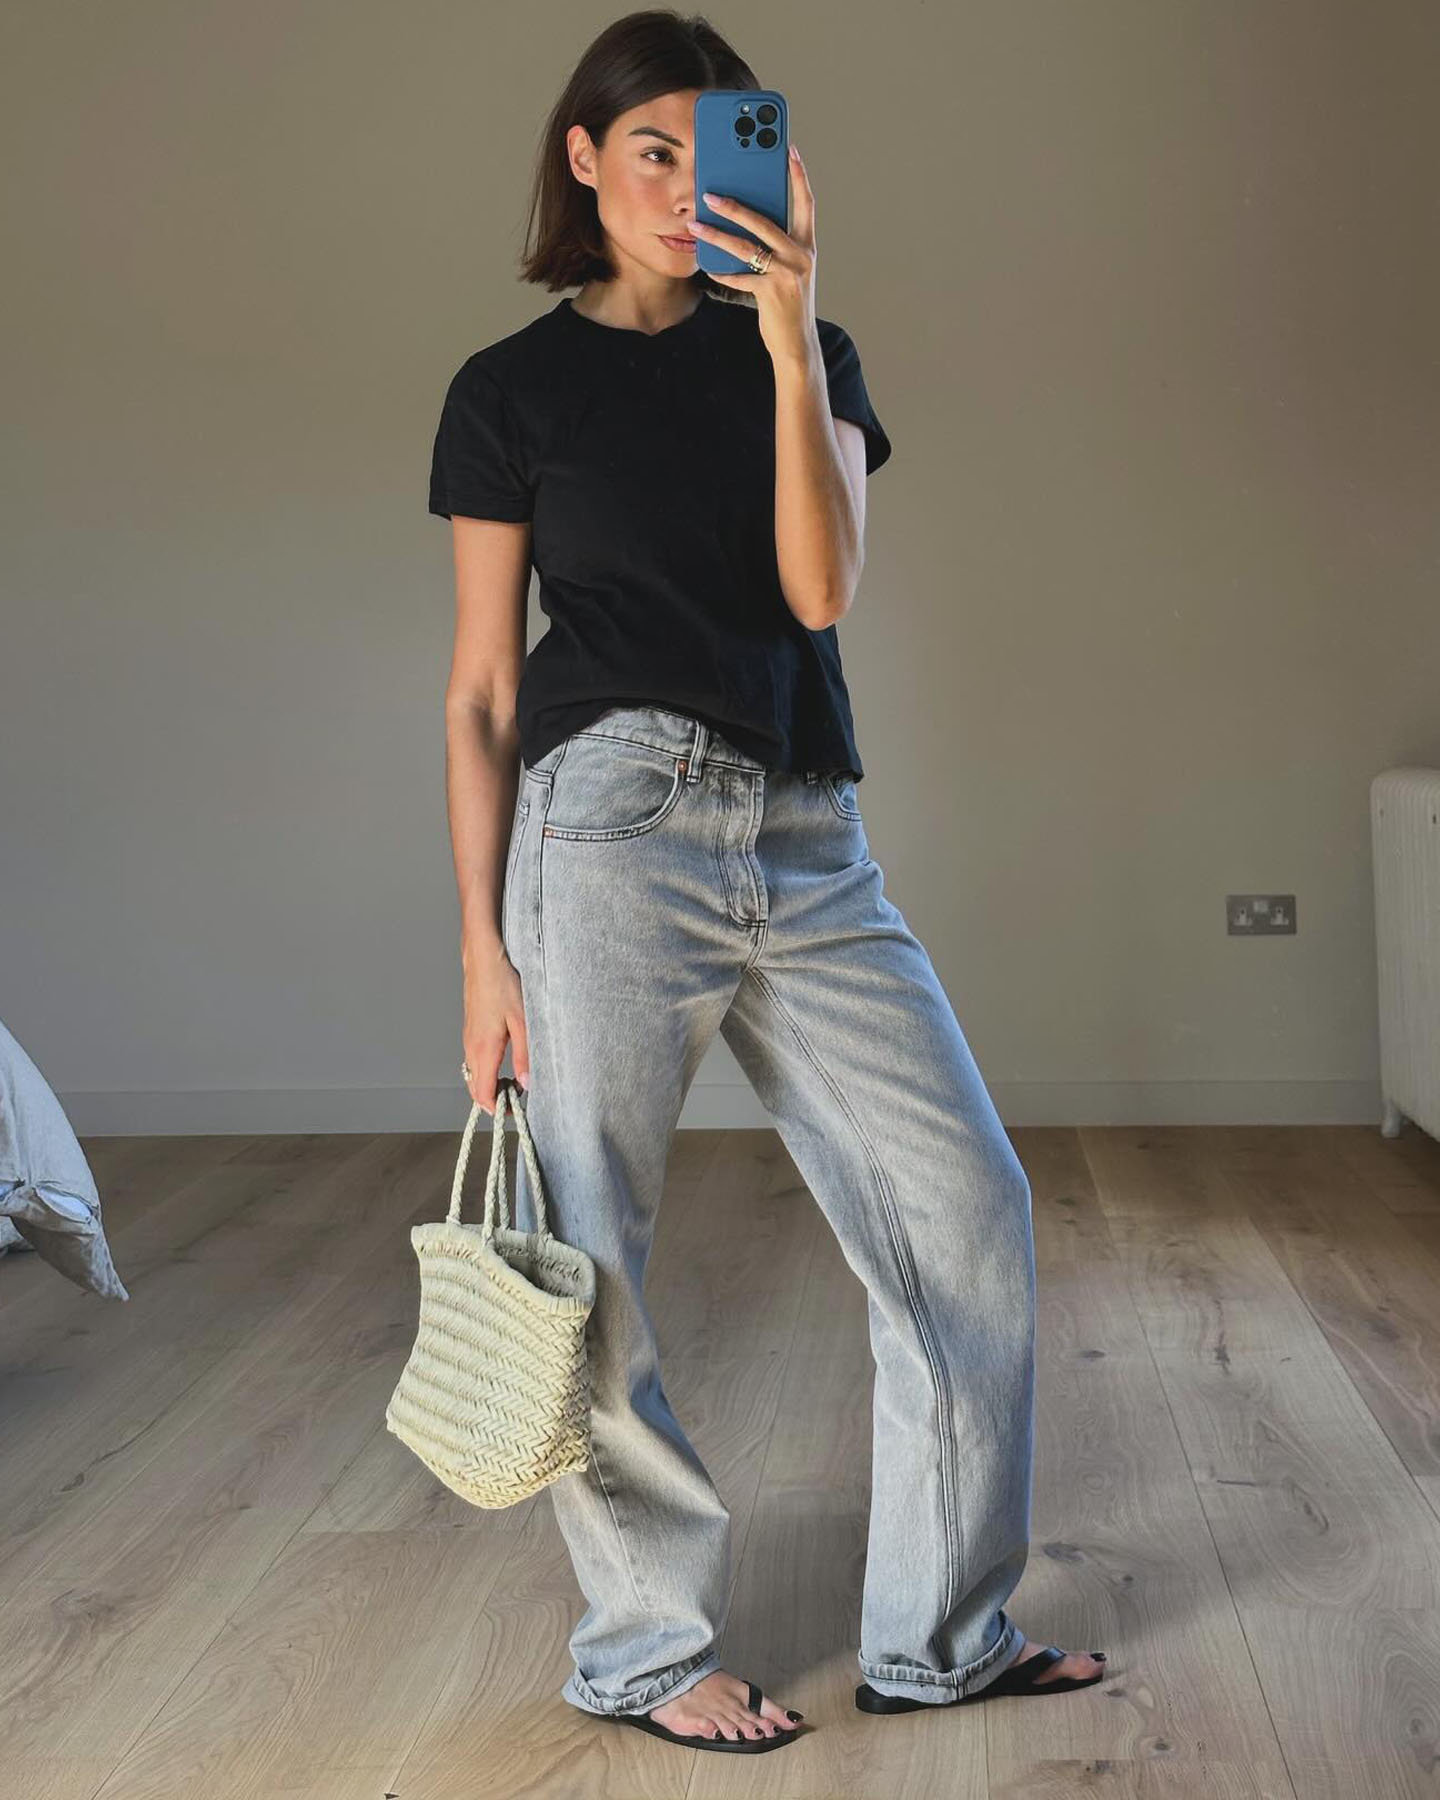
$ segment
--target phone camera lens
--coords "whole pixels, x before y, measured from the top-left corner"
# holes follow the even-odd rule
[[[736,120],[735,127],[737,134],[746,140],[754,133],[756,128],[753,120],[747,117],[742,117]]]
[[[763,125],[770,125],[778,118],[778,109],[774,104],[766,102],[760,105],[756,111],[756,119]]]
[[[774,130],[767,127],[762,129],[757,133],[755,141],[759,147],[768,149],[773,147],[778,141],[778,135]]]

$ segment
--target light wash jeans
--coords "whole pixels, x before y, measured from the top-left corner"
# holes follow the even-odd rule
[[[532,1068],[526,1107],[553,1232],[595,1259],[598,1295],[588,1326],[594,1459],[547,1488],[588,1606],[569,1642],[575,1665],[561,1696],[588,1713],[650,1711],[716,1670],[731,1568],[730,1514],[666,1400],[642,1287],[673,1132],[694,1074],[717,1029],[743,1069],[866,1291],[875,1369],[872,1490],[858,1660],[865,1679],[882,1692],[943,1704],[986,1686],[1024,1647],[1003,1606],[1027,1564],[1034,1434],[1034,1264],[1030,1187],[928,955],[884,891],[848,774],[770,770],[688,715],[646,704],[615,707],[522,772],[504,884],[503,940],[522,981]],[[536,1227],[524,1158],[516,1168],[516,1222]]]

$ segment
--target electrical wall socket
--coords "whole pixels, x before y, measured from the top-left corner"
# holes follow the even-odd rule
[[[1296,895],[1284,895],[1231,894],[1226,896],[1227,935],[1292,935],[1296,933]]]

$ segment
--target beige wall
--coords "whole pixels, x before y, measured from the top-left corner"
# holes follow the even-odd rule
[[[1440,762],[1440,399],[1435,8],[1420,4],[902,4],[858,7],[731,5],[709,16],[788,97],[818,197],[821,311],[852,330],[896,454],[870,485],[865,584],[840,636],[867,773],[861,796],[888,890],[928,946],[1007,1122],[1378,1117],[1368,782],[1385,765]],[[6,34],[7,245],[0,1008],[85,1131],[446,1128],[461,1121],[457,917],[444,811],[442,707],[452,608],[448,527],[425,513],[430,443],[445,383],[463,357],[554,302],[513,278],[537,127],[579,49],[620,8],[275,4],[81,7],[28,4]],[[704,1064],[684,1124],[765,1120],[720,1044]],[[1224,893],[1296,891],[1298,937],[1227,939]]]

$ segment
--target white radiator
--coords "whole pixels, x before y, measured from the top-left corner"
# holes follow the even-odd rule
[[[1440,770],[1403,766],[1380,773],[1370,784],[1377,950],[1383,1136],[1397,1136],[1406,1117],[1433,1136],[1440,1137]]]

